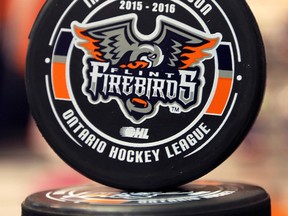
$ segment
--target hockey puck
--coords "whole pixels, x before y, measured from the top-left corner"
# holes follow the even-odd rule
[[[48,0],[44,6],[30,34],[30,43],[27,61],[26,83],[32,113],[43,135],[58,155],[72,167],[89,178],[107,185],[124,189],[147,190],[176,186],[197,179],[216,167],[230,156],[246,136],[257,116],[262,100],[265,83],[265,57],[263,43],[255,20],[249,8],[244,0],[141,0],[137,1],[131,0]]]
[[[96,216],[116,216],[121,215],[130,216],[155,216],[174,216],[178,215],[197,216],[203,215],[208,216],[253,216],[257,215],[266,216],[270,216],[270,199],[268,194],[260,187],[242,184],[214,182],[195,182],[195,183],[174,190],[163,192],[133,192],[117,191],[107,188],[94,185],[87,185],[48,191],[37,193],[30,196],[26,199],[22,205],[22,216],[81,216],[91,215]]]

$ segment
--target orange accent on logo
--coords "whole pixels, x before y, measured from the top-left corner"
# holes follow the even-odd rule
[[[127,65],[125,64],[120,65],[120,68],[125,69],[127,68],[132,69],[143,69],[148,67],[149,63],[145,61],[136,61],[134,62],[128,63]]]
[[[208,42],[201,46],[196,47],[190,46],[186,46],[182,49],[188,51],[188,52],[183,53],[180,58],[181,62],[185,65],[179,68],[180,69],[186,69],[192,65],[195,64],[199,63],[202,60],[212,57],[212,55],[206,50],[210,50],[214,48],[220,39],[218,38],[214,38],[216,39],[210,39]]]
[[[94,39],[91,37],[85,35],[84,32],[85,30],[77,26],[74,26],[74,30],[78,37],[79,38],[86,42],[79,42],[78,45],[81,46],[88,51],[88,54],[94,57],[97,61],[104,62],[103,55],[100,51],[101,47],[98,45],[97,45],[100,41],[101,40]]]
[[[136,103],[142,105],[144,106],[142,107],[146,108],[148,105],[147,101],[139,98],[133,98],[132,101],[132,103]]]
[[[127,200],[119,198],[109,198],[109,195],[113,195],[116,193],[108,193],[110,192],[106,193],[105,194],[104,198],[103,195],[100,193],[99,195],[98,193],[86,194],[84,196],[80,196],[79,202],[87,203],[91,203],[108,204],[122,204],[127,202],[130,200]],[[106,196],[108,197],[105,197]]]
[[[107,204],[122,204],[128,202],[127,200],[117,199],[99,199],[101,198],[97,199],[99,198],[95,199],[85,200],[86,203]]]
[[[223,115],[221,114],[223,113],[229,98],[230,93],[232,85],[232,79],[228,78],[219,78],[218,83],[216,89],[215,95],[209,108],[207,111],[208,115],[209,114]]]
[[[56,99],[60,99],[69,100],[70,98],[68,91],[66,80],[66,74],[65,72],[66,68],[66,64],[64,63],[60,63],[54,62],[53,65],[53,70],[52,79],[54,90],[54,95]]]

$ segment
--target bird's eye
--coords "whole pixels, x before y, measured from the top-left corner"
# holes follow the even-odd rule
[[[150,57],[152,59],[156,59],[157,55],[155,54]]]

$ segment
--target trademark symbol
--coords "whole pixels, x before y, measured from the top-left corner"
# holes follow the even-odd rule
[[[172,113],[179,114],[181,113],[180,107],[176,106],[170,106],[172,107],[168,107],[170,108],[170,112]]]

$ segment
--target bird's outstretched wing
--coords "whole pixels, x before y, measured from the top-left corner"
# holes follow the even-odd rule
[[[183,70],[194,66],[199,64],[205,60],[213,58],[215,56],[217,47],[218,47],[222,39],[222,35],[220,33],[208,34],[204,32],[200,31],[189,26],[172,19],[163,16],[159,16],[157,21],[161,27],[160,33],[159,34],[155,41],[161,48],[165,46],[166,60],[168,65],[172,67],[177,67]]]
[[[134,36],[131,29],[135,23],[135,17],[128,16],[120,18],[121,20],[113,18],[105,20],[105,22],[101,21],[88,24],[82,24],[76,21],[71,24],[73,34],[76,39],[76,46],[84,51],[88,55],[96,59],[97,61],[104,62],[110,61],[112,65],[116,65],[126,54],[138,48],[139,44],[139,40],[136,38]]]

